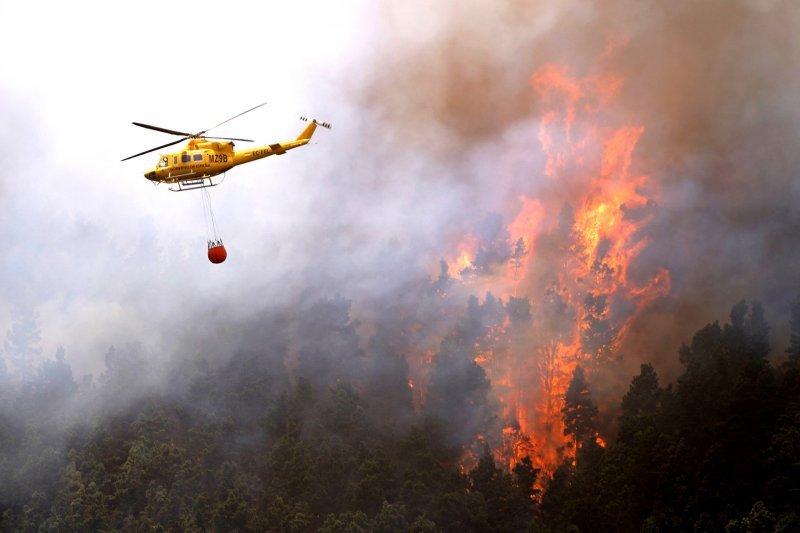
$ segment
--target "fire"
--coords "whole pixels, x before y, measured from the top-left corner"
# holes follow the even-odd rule
[[[508,227],[512,240],[515,244],[515,252],[519,251],[518,256],[509,265],[512,270],[512,275],[517,278],[523,272],[527,270],[529,259],[534,251],[533,247],[534,243],[531,238],[532,233],[530,228],[537,228],[542,224],[545,214],[544,208],[538,200],[524,196],[520,196],[520,201],[522,205],[520,210],[513,221]]]
[[[541,171],[549,182],[536,197],[523,195],[504,218],[512,221],[505,227],[507,251],[502,264],[481,265],[479,256],[486,245],[476,233],[464,236],[456,248],[457,257],[447,262],[456,279],[480,293],[488,291],[504,300],[523,297],[530,301],[530,315],[523,326],[506,321],[494,327],[475,346],[475,361],[484,368],[504,406],[508,426],[503,430],[502,443],[495,455],[511,468],[526,454],[547,473],[574,453],[564,435],[561,414],[563,397],[576,364],[581,363],[590,375],[616,353],[637,313],[670,292],[670,275],[665,268],[657,268],[646,283],[635,284],[628,278],[632,264],[649,243],[644,230],[657,209],[659,192],[649,176],[635,171],[635,150],[646,129],[642,125],[612,124],[607,110],[623,87],[623,80],[615,75],[595,74],[577,79],[564,66],[546,65],[535,71],[530,83],[541,109],[538,140],[547,161]],[[637,278],[643,277],[640,267]]]
[[[459,280],[474,267],[473,261],[479,246],[479,240],[475,235],[467,234],[458,245],[459,252],[459,256],[454,263],[454,266],[452,274]]]

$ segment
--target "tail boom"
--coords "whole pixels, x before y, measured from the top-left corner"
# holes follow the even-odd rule
[[[249,149],[235,152],[234,160],[236,165],[245,163],[273,155],[281,155],[292,149],[307,145],[319,125],[330,130],[331,126],[328,122],[320,122],[314,119],[307,119],[305,116],[300,119],[309,123],[294,140],[256,147]]]

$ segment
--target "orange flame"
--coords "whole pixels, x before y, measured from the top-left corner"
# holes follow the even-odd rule
[[[456,278],[502,297],[525,296],[530,300],[532,317],[525,331],[511,332],[508,321],[477,346],[475,361],[483,366],[504,406],[509,425],[503,430],[502,445],[495,455],[511,469],[523,456],[530,455],[535,465],[548,473],[573,454],[561,420],[563,398],[576,363],[582,362],[590,374],[620,347],[637,313],[670,292],[669,271],[659,267],[644,285],[635,285],[628,276],[633,261],[648,244],[643,231],[657,206],[658,191],[648,175],[637,175],[633,169],[635,149],[646,128],[640,125],[608,125],[609,114],[604,112],[624,86],[621,78],[613,75],[594,75],[575,79],[564,66],[544,65],[531,77],[531,86],[537,94],[542,108],[538,138],[546,159],[543,171],[553,185],[538,197],[520,196],[518,210],[507,228],[510,246],[525,252],[511,254],[505,270],[475,281],[460,275],[472,266],[481,243],[475,235],[466,235],[457,247],[458,257],[448,262]],[[625,42],[612,43],[608,55]]]

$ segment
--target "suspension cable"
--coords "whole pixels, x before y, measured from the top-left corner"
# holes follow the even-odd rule
[[[222,243],[221,237],[219,233],[209,193],[205,187],[201,191],[201,198],[203,206],[204,218],[206,228],[206,232],[209,248],[213,245],[218,245]]]

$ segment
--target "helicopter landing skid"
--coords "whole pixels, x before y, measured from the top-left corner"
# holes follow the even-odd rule
[[[203,177],[176,182],[177,187],[170,187],[169,190],[173,192],[181,192],[186,191],[217,186],[223,182],[225,178],[224,174],[221,180],[215,182],[213,177]]]

